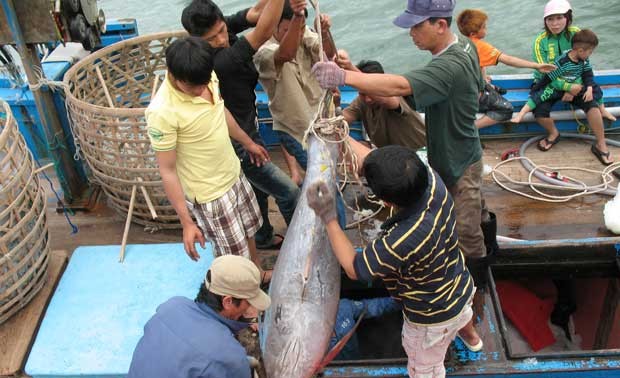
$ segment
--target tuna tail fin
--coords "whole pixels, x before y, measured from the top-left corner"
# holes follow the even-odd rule
[[[364,309],[351,330],[346,334],[336,344],[325,356],[321,362],[320,362],[315,371],[314,374],[321,372],[340,352],[344,347],[349,340],[351,338],[361,322],[363,318],[366,313],[366,307]]]

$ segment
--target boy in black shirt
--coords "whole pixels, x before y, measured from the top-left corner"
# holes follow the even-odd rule
[[[214,69],[220,81],[221,93],[227,107],[242,129],[257,143],[264,145],[257,128],[257,115],[255,103],[256,97],[254,91],[258,81],[258,74],[253,63],[253,57],[259,47],[270,38],[281,16],[284,0],[261,0],[253,7],[238,12],[231,16],[224,17],[217,5],[210,0],[195,0],[183,10],[182,23],[191,36],[198,36],[207,41],[215,50]],[[241,146],[233,142],[237,154],[241,160],[241,168],[254,189],[263,219],[263,225],[256,235],[257,248],[280,247],[282,240],[280,235],[277,241],[268,217],[268,195],[273,196],[286,223],[289,224],[295,209],[300,190],[285,172],[269,161],[261,162],[253,162]],[[236,35],[252,26],[256,27],[244,36]]]

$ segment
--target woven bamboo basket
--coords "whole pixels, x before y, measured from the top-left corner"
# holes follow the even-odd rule
[[[28,303],[45,283],[49,252],[49,242],[46,212],[46,196],[36,173],[33,159],[22,136],[19,132],[9,105],[0,99],[0,325]]]
[[[186,34],[181,31],[175,32],[151,34],[122,41],[95,52],[73,66],[66,74],[64,80],[68,112],[77,146],[91,171],[90,179],[101,185],[109,200],[109,204],[121,214],[128,214],[134,185],[139,187],[135,200],[132,220],[143,225],[156,228],[180,228],[178,218],[164,191],[156,160],[146,130],[145,110],[165,76],[165,49],[175,39]],[[157,213],[155,220],[151,209]]]

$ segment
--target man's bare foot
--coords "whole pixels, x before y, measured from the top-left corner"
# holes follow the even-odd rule
[[[523,118],[523,116],[519,115],[518,115],[514,117],[508,122],[515,123],[521,123],[521,122]]]
[[[601,114],[603,118],[608,120],[612,122],[614,122],[618,119],[610,113],[606,108],[602,108],[601,110]]]
[[[297,186],[301,186],[303,182],[303,175],[299,172],[296,171],[291,173],[291,179]]]
[[[261,270],[261,285],[265,285],[270,283],[273,273],[273,272],[272,268],[271,270]]]

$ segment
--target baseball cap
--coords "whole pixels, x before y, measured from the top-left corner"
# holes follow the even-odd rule
[[[264,311],[270,306],[271,302],[269,297],[265,292],[260,289],[261,280],[259,270],[253,262],[241,256],[231,255],[225,255],[216,258],[213,262],[210,268],[211,273],[210,278],[210,283],[205,277],[205,285],[208,290],[215,294],[223,296],[229,296],[240,299],[245,299],[254,307],[260,311]]]
[[[550,0],[545,6],[544,10],[544,14],[543,19],[551,15],[558,14],[565,14],[572,9],[570,3],[565,0]]]
[[[403,28],[410,28],[431,18],[436,17],[451,17],[455,6],[455,0],[408,0],[407,8],[401,15],[394,19],[393,23],[397,26]]]

